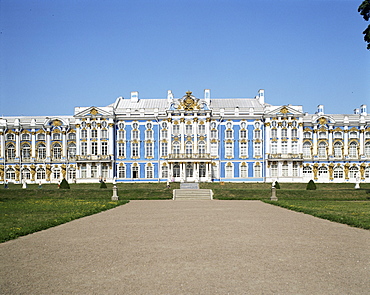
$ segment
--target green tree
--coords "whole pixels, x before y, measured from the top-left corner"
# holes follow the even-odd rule
[[[307,185],[306,190],[316,190],[316,185],[313,180],[310,180]]]
[[[66,179],[64,177],[62,181],[60,184],[60,189],[70,189],[70,187]]]
[[[358,8],[358,12],[360,12],[360,13],[366,21],[369,21],[370,17],[370,0],[364,0],[360,6]],[[370,49],[370,25],[368,25],[368,27],[363,31],[365,43],[366,42],[368,43],[367,48],[369,51]]]
[[[101,190],[103,188],[107,188],[107,186],[105,182],[103,180],[100,185]]]

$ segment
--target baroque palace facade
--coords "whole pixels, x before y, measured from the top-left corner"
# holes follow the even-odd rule
[[[0,182],[57,183],[64,177],[70,182],[96,182],[100,180],[124,182],[140,181],[153,182],[161,181],[200,182],[224,181],[239,182],[307,182],[311,179],[318,182],[370,182],[370,117],[367,113],[366,105],[363,105],[352,114],[325,114],[321,104],[315,114],[304,113],[302,107],[289,105],[275,106],[265,103],[264,90],[260,90],[255,98],[227,99],[211,98],[210,89],[205,89],[203,98],[198,98],[187,92],[182,98],[176,98],[169,90],[165,99],[139,99],[139,92],[131,92],[131,97],[127,99],[120,97],[112,104],[105,107],[76,107],[73,116],[37,117],[0,117]]]

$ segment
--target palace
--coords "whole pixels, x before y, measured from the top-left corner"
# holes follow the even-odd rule
[[[364,104],[352,114],[325,114],[321,104],[315,114],[304,113],[302,106],[285,105],[276,106],[265,103],[264,90],[259,90],[255,98],[225,99],[211,98],[210,90],[206,89],[202,98],[195,97],[190,91],[180,98],[175,98],[171,90],[163,99],[139,99],[139,92],[131,92],[130,98],[119,97],[113,104],[103,107],[76,107],[73,116],[42,116],[0,117],[0,182],[56,183],[65,178],[70,182],[97,182],[101,180],[123,182],[165,182],[169,181],[186,182],[271,182],[275,180],[282,182],[307,182],[311,179],[318,182],[370,182],[370,117],[367,113],[367,108]]]

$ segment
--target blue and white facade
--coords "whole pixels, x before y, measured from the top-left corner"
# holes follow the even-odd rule
[[[64,177],[70,182],[96,182],[100,180],[123,182],[165,182],[169,181],[188,182],[271,182],[275,180],[282,182],[306,182],[312,179],[318,182],[354,182],[357,178],[364,182],[370,182],[370,117],[364,104],[351,115],[330,115],[324,113],[324,107],[320,105],[316,114],[304,114],[302,106],[283,105],[275,106],[265,103],[264,90],[259,90],[255,98],[225,99],[211,98],[210,89],[205,89],[203,98],[197,98],[189,92],[177,99],[170,90],[163,99],[139,99],[139,92],[131,92],[130,98],[119,97],[113,104],[105,107],[76,107],[74,116],[38,117],[0,117],[0,181],[38,183],[58,182]]]

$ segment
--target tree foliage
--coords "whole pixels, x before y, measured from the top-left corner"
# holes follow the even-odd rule
[[[62,181],[60,184],[60,189],[70,189],[70,187],[66,179],[64,177]]]
[[[316,190],[316,185],[313,180],[310,180],[307,185],[306,190]]]
[[[359,11],[361,16],[362,15],[365,21],[369,21],[370,17],[370,0],[364,0],[360,6],[358,8],[358,13]],[[367,48],[368,49],[370,50],[370,25],[368,25],[368,27],[363,31],[365,43],[366,42],[368,43]]]

